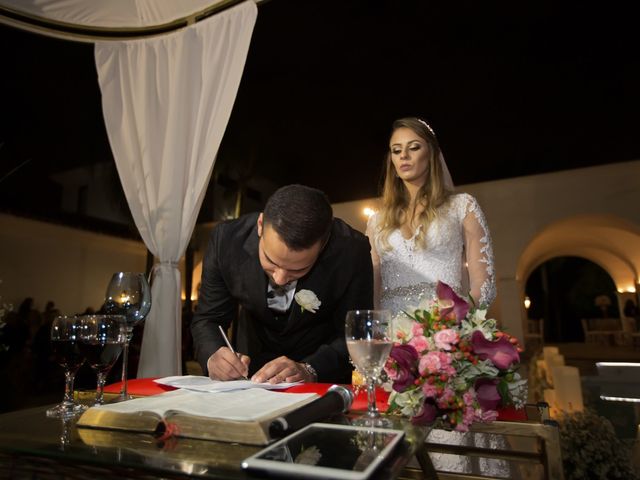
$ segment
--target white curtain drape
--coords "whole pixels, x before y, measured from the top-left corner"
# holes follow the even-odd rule
[[[253,1],[248,1],[180,31],[164,36],[141,40],[96,43],[95,55],[102,97],[102,106],[109,139],[122,185],[136,225],[147,247],[159,261],[154,268],[152,288],[152,308],[145,325],[138,377],[175,375],[181,373],[181,322],[180,273],[177,267],[191,236],[213,167],[214,161],[230,115],[240,81],[257,15],[257,7]]]

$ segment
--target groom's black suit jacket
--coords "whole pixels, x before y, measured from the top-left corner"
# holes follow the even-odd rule
[[[237,350],[251,357],[250,376],[269,361],[283,355],[295,361],[309,363],[317,372],[319,382],[336,383],[351,383],[351,372],[344,334],[345,312],[355,309],[367,309],[373,307],[373,278],[369,240],[339,219],[334,219],[330,238],[310,272],[297,281],[296,292],[304,289],[313,291],[322,303],[316,313],[303,311],[294,299],[287,313],[278,315],[267,307],[267,293],[268,279],[259,262],[257,223],[258,214],[249,214],[235,220],[222,223],[213,230],[204,259],[201,285],[197,308],[192,323],[192,332],[196,357],[205,371],[208,358],[225,343],[219,333],[218,324],[226,330],[236,318],[240,307],[242,319],[236,335],[242,340]]]

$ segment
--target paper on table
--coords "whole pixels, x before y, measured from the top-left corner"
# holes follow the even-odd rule
[[[204,376],[184,375],[186,376],[171,376],[153,380],[157,383],[170,386],[177,388],[205,392],[222,392],[236,390],[242,390],[252,388],[260,388],[268,390],[273,390],[284,389],[303,383],[301,382],[286,382],[275,384],[253,382],[249,380],[217,381]]]

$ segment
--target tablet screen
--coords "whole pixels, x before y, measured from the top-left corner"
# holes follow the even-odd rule
[[[255,469],[282,474],[322,478],[359,479],[367,478],[373,471],[388,455],[394,446],[403,436],[403,431],[385,429],[328,424],[313,424],[279,441],[244,461],[243,468]]]

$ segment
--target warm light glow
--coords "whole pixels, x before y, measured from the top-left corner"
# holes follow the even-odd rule
[[[130,301],[130,297],[129,294],[125,291],[123,291],[117,300],[120,304],[125,304],[129,302]]]
[[[525,296],[524,301],[524,305],[527,310],[529,309],[531,305],[531,301],[529,297],[527,296]]]
[[[363,214],[368,218],[375,214],[375,210],[369,207],[365,207],[363,210]]]
[[[192,292],[191,297],[191,301],[196,301],[198,297],[197,296],[197,292]],[[186,300],[186,295],[184,291],[184,289],[181,294],[181,300],[184,301]]]
[[[619,293],[634,293],[636,292],[636,288],[633,286],[629,286],[622,288],[618,288],[617,291]]]

